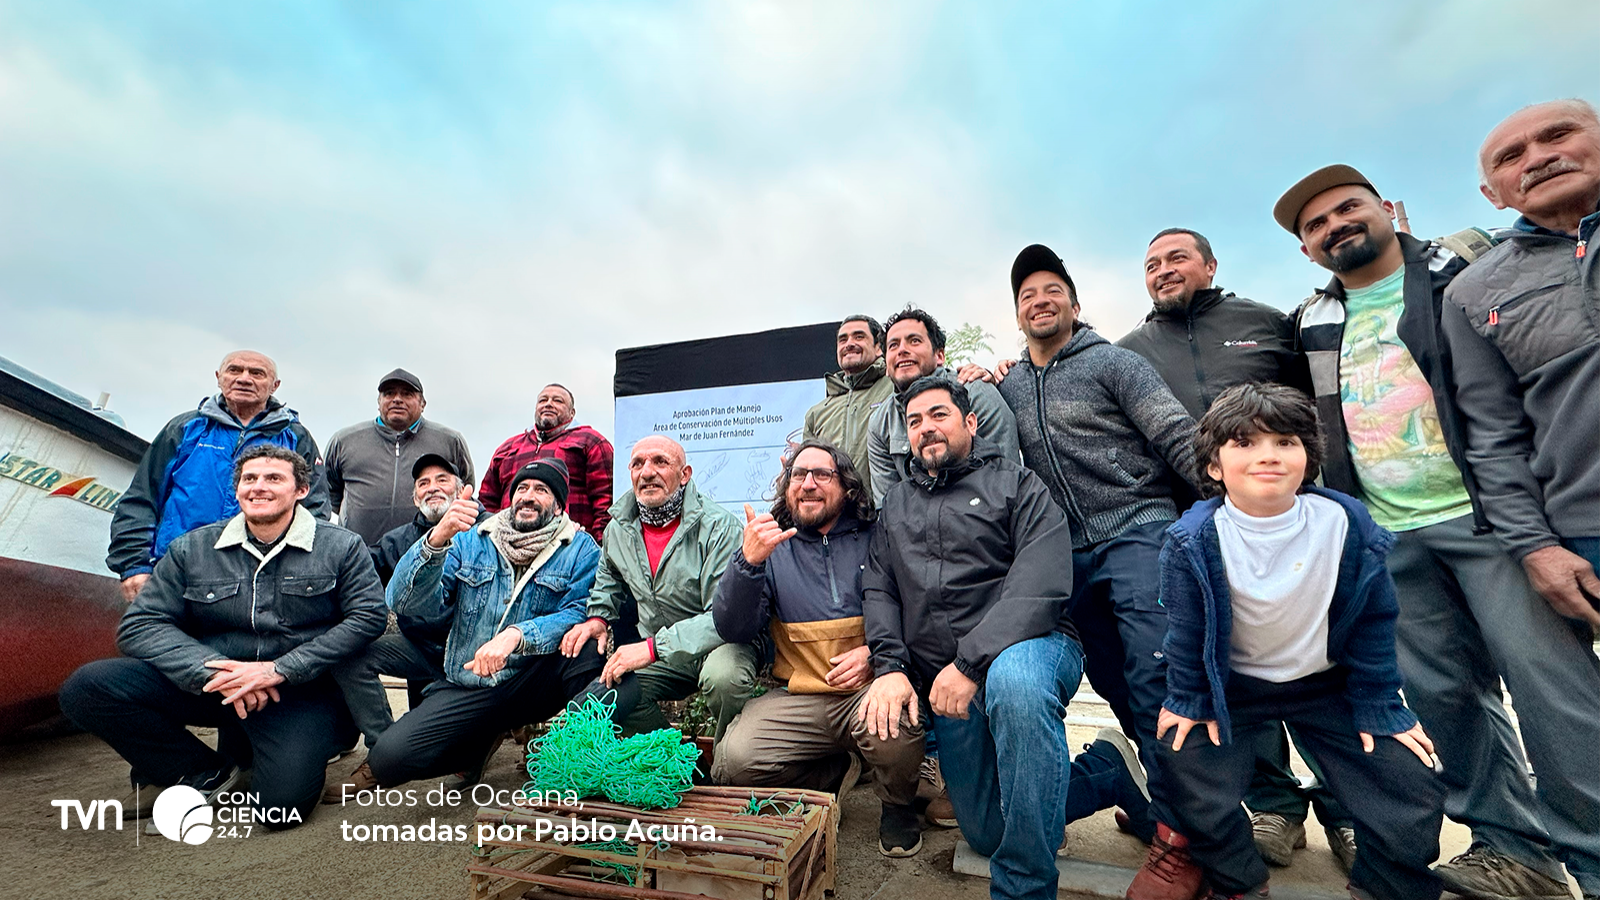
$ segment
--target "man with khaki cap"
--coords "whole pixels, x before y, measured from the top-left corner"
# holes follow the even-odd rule
[[[1447,813],[1473,830],[1472,848],[1436,869],[1450,891],[1473,898],[1566,898],[1569,890],[1558,859],[1579,860],[1579,848],[1552,842],[1547,817],[1571,802],[1565,793],[1596,778],[1592,747],[1577,739],[1600,721],[1600,683],[1591,652],[1534,589],[1520,566],[1500,547],[1492,532],[1466,452],[1466,423],[1455,401],[1451,358],[1441,332],[1439,311],[1446,287],[1489,242],[1484,238],[1421,240],[1394,230],[1394,210],[1363,174],[1347,165],[1321,168],[1290,188],[1273,208],[1276,221],[1300,240],[1302,253],[1335,276],[1297,310],[1297,338],[1308,362],[1327,448],[1323,471],[1326,486],[1361,498],[1376,522],[1397,535],[1388,563],[1400,606],[1396,645],[1408,702],[1435,741],[1449,791]],[[1539,784],[1537,800],[1501,697],[1500,678],[1509,687]]]

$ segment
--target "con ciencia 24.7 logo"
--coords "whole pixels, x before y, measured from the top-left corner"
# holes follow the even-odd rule
[[[300,814],[298,809],[254,808],[259,801],[255,794],[239,792],[207,798],[201,791],[187,785],[175,785],[161,791],[150,808],[152,831],[178,843],[200,845],[213,838],[248,838],[256,821],[299,823]],[[108,816],[114,816],[115,830],[122,830],[124,817],[123,805],[117,800],[94,800],[86,807],[78,800],[51,800],[51,805],[61,810],[61,829],[66,830],[71,827],[74,811],[79,827],[88,831],[92,823],[97,830],[106,830]]]

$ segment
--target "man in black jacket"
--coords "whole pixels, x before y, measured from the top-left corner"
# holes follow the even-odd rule
[[[1213,285],[1218,264],[1210,242],[1198,232],[1181,227],[1161,230],[1149,243],[1144,263],[1144,278],[1154,308],[1142,323],[1115,343],[1147,358],[1192,418],[1199,420],[1222,391],[1241,383],[1279,383],[1311,395],[1309,372],[1295,345],[1294,320],[1275,308],[1242,298]],[[1307,790],[1289,768],[1288,740],[1281,726],[1274,732],[1262,730],[1256,735],[1256,772],[1246,799],[1260,853],[1271,865],[1288,865],[1296,848],[1305,844],[1304,823],[1312,803],[1338,860],[1347,871],[1354,859],[1354,831],[1351,817],[1323,785],[1319,771],[1317,784]],[[1198,499],[1182,479],[1174,479],[1173,492],[1181,512]]]
[[[874,771],[873,787],[882,803],[879,852],[891,857],[910,857],[921,848],[921,832],[914,804],[923,752],[923,729],[902,717],[897,737],[881,740],[856,716],[873,677],[862,617],[861,580],[876,519],[869,491],[847,453],[823,441],[807,440],[778,478],[772,510],[759,516],[747,505],[744,537],[717,589],[712,612],[718,633],[728,643],[754,643],[769,629],[775,652],[772,672],[787,684],[749,701],[718,743],[712,778],[722,784],[801,787],[846,794],[860,772],[857,752]]]
[[[875,678],[858,715],[881,740],[897,735],[902,713],[917,725],[925,697],[944,759],[946,784],[964,836],[974,850],[991,858],[991,895],[997,898],[1055,898],[1058,878],[1054,859],[1067,821],[1114,804],[1137,807],[1149,802],[1130,747],[1100,740],[1076,760],[1070,759],[1063,723],[1065,711],[1081,680],[1084,654],[1068,609],[1072,575],[1060,565],[1072,553],[1069,525],[1040,479],[977,436],[978,423],[965,388],[945,378],[924,377],[906,390],[906,422],[916,465],[888,492],[863,579],[863,611]]]
[[[121,619],[117,644],[125,657],[95,661],[79,669],[61,689],[62,711],[78,726],[102,738],[132,765],[136,785],[187,786],[206,799],[237,786],[243,768],[252,768],[253,820],[275,829],[301,825],[321,794],[327,758],[352,743],[355,731],[329,669],[356,654],[383,631],[386,619],[383,595],[367,551],[356,534],[317,519],[300,504],[311,488],[311,467],[299,453],[270,443],[244,449],[233,471],[239,516],[180,535],[156,566],[151,579]],[[241,730],[249,740],[236,750],[212,750],[187,729],[190,724]],[[146,787],[140,798],[140,815],[154,802],[158,788]]]
[[[1298,238],[1303,254],[1335,276],[1298,310],[1297,334],[1308,361],[1328,450],[1322,468],[1325,485],[1360,499],[1397,540],[1388,562],[1400,607],[1397,649],[1409,703],[1435,742],[1448,789],[1446,814],[1473,829],[1470,850],[1437,868],[1449,891],[1471,897],[1563,898],[1569,894],[1559,858],[1582,860],[1596,827],[1572,792],[1594,783],[1593,747],[1581,739],[1600,715],[1593,650],[1534,589],[1525,573],[1493,536],[1467,452],[1466,426],[1453,391],[1451,351],[1441,332],[1440,312],[1446,287],[1467,267],[1466,260],[1438,243],[1394,231],[1393,208],[1362,174],[1349,166],[1333,165],[1309,174],[1285,193],[1272,211],[1279,224]],[[1503,705],[1502,677],[1516,705],[1521,735],[1537,781],[1537,801],[1517,739]]]

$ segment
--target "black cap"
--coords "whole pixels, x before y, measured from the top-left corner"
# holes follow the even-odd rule
[[[568,485],[569,473],[564,461],[556,457],[548,457],[535,460],[521,467],[513,477],[506,494],[508,499],[514,495],[520,483],[530,478],[537,479],[543,482],[549,487],[563,511],[566,507],[569,489]]]
[[[401,368],[397,368],[381,378],[377,386],[380,392],[386,384],[393,382],[399,382],[409,386],[418,393],[423,393],[422,383],[415,375]]]
[[[412,476],[414,481],[421,475],[422,470],[430,466],[439,466],[460,480],[464,477],[455,464],[443,456],[435,453],[428,453],[420,457],[412,467]]]
[[[1033,244],[1023,249],[1016,258],[1011,271],[1011,282],[1014,300],[1019,296],[1021,284],[1034,272],[1045,271],[1058,275],[1065,281],[1072,297],[1076,299],[1076,288],[1061,259],[1055,252],[1041,244]]]

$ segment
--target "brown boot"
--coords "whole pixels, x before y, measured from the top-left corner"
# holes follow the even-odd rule
[[[320,800],[324,804],[343,804],[347,798],[353,799],[356,793],[363,790],[371,790],[378,787],[378,783],[368,763],[364,761],[348,776],[341,782],[327,785]]]
[[[1204,873],[1191,859],[1187,848],[1190,841],[1159,821],[1147,857],[1125,894],[1126,900],[1194,900],[1200,893]]]

